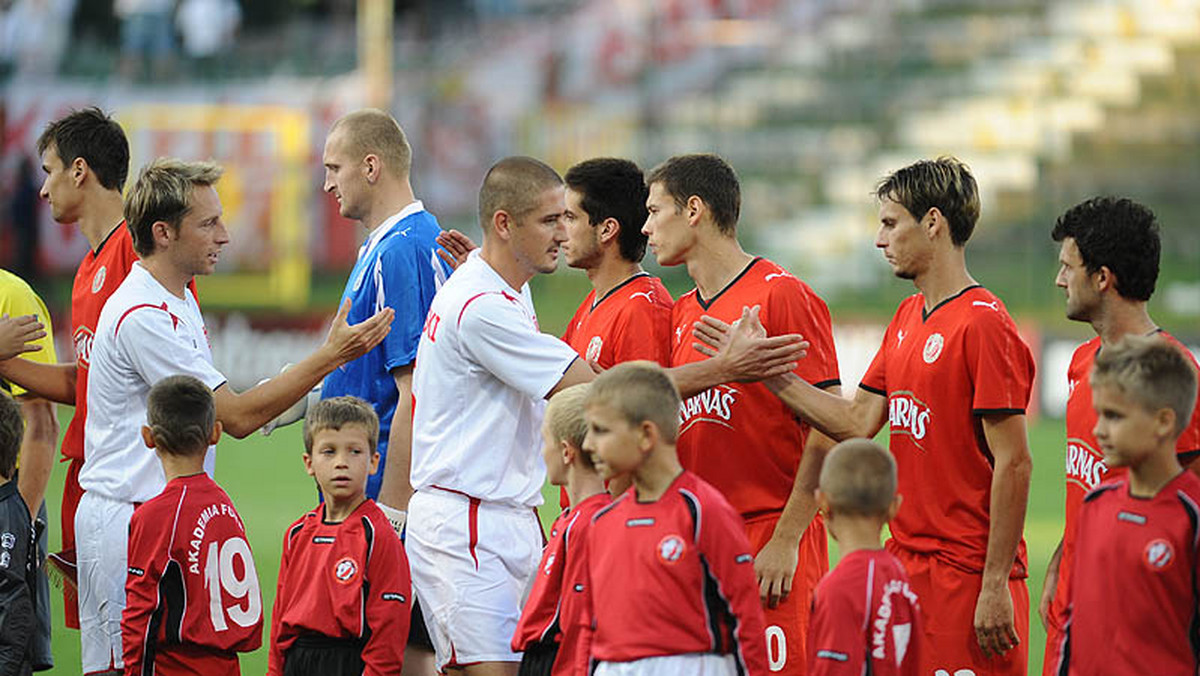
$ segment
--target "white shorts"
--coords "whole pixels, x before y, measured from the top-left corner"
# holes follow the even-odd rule
[[[534,508],[486,502],[457,493],[439,489],[419,490],[410,501],[405,545],[411,570],[414,593],[419,599],[439,669],[481,662],[520,662],[522,653],[512,652],[510,643],[542,553],[543,532]]]
[[[78,575],[78,591],[82,668],[84,674],[122,668],[121,618],[125,603],[125,585],[127,574],[128,529],[134,505],[127,502],[114,501],[87,490],[83,495],[75,516]]]
[[[598,662],[592,676],[734,676],[738,673],[736,661],[733,655],[699,654],[683,654],[647,658],[626,662]]]

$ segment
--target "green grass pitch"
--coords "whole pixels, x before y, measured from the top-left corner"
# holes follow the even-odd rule
[[[289,524],[317,503],[314,483],[303,471],[300,425],[292,425],[266,437],[256,434],[240,441],[225,436],[218,446],[217,481],[230,495],[246,525],[257,568],[264,605],[264,646],[269,639],[270,613],[273,604],[283,531]],[[1061,535],[1063,500],[1063,422],[1044,419],[1030,426],[1029,438],[1034,460],[1034,470],[1025,531],[1031,571],[1029,586],[1032,607],[1029,674],[1040,674],[1045,634],[1035,613],[1046,564]],[[46,674],[79,674],[79,633],[62,627],[61,594],[52,589],[54,623],[53,648],[57,667]],[[51,549],[59,549],[58,507],[66,464],[57,464],[46,499],[51,512]],[[265,647],[242,657],[243,674],[262,674],[266,672],[267,652]],[[542,510],[543,523],[549,524],[557,512],[557,489],[543,491],[548,498]],[[69,408],[59,411],[64,430],[69,416]],[[837,557],[837,546],[830,546],[833,557]]]

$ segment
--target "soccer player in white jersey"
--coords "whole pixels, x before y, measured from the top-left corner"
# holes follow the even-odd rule
[[[553,272],[566,234],[561,218],[565,208],[563,181],[552,168],[530,157],[509,157],[490,168],[478,196],[484,242],[449,279],[433,300],[418,349],[413,385],[415,402],[411,480],[416,492],[409,504],[407,547],[415,592],[419,595],[440,668],[472,676],[516,674],[521,655],[510,648],[522,601],[541,555],[542,533],[534,507],[540,504],[545,468],[538,449],[545,399],[562,388],[593,379],[592,369],[564,342],[539,330],[527,282],[536,274]]]
[[[85,459],[79,480],[86,492],[76,516],[83,673],[118,673],[122,668],[120,622],[125,600],[124,587],[129,520],[135,505],[156,496],[165,486],[164,472],[140,438],[149,388],[163,377],[180,374],[194,376],[214,391],[217,418],[231,435],[243,438],[288,408],[333,369],[369,350],[387,334],[393,312],[389,308],[352,327],[345,322],[350,305],[343,303],[324,343],[298,365],[244,393],[234,392],[214,367],[203,319],[187,284],[197,274],[211,274],[228,237],[215,185],[223,170],[214,163],[159,159],[144,167],[125,204],[125,216],[139,260],[101,311],[93,347],[88,391],[89,413],[84,433]],[[213,452],[210,447],[205,463],[206,471],[213,472]]]

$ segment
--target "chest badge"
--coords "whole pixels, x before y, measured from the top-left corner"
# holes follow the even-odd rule
[[[659,543],[657,547],[660,560],[667,564],[674,564],[681,558],[685,550],[685,544],[680,536],[674,535],[667,535]]]
[[[358,566],[355,560],[349,557],[347,557],[338,561],[334,569],[334,576],[340,583],[347,584],[353,581],[358,571]]]
[[[1148,543],[1144,551],[1144,562],[1149,567],[1152,572],[1160,572],[1169,569],[1174,561],[1174,553],[1172,545],[1166,540],[1159,538]]]
[[[103,287],[106,277],[106,266],[101,266],[96,272],[92,280],[91,291],[94,294],[98,293]]]
[[[603,340],[601,336],[593,336],[590,341],[587,348],[585,357],[587,362],[597,362],[600,356],[603,344]]]
[[[944,337],[939,333],[933,333],[927,340],[924,346],[923,353],[923,358],[926,364],[933,364],[940,356],[942,352],[944,344]]]

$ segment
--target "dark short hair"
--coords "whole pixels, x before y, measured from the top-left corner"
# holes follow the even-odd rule
[[[576,164],[568,170],[564,178],[566,185],[582,195],[581,206],[588,216],[589,224],[597,224],[609,218],[615,219],[619,223],[618,244],[622,258],[631,262],[640,262],[644,256],[647,244],[647,236],[640,231],[647,218],[646,200],[648,192],[641,169],[629,160],[613,158],[595,158]]]
[[[338,396],[322,400],[306,413],[303,429],[303,437],[306,455],[312,453],[315,434],[326,429],[337,431],[348,425],[356,425],[362,427],[367,433],[370,451],[375,452],[377,448],[379,429],[378,417],[372,406],[361,398],[350,396]]]
[[[15,471],[17,461],[23,438],[24,424],[19,405],[8,393],[0,392],[0,477],[11,479]]]
[[[78,158],[83,158],[102,186],[108,190],[122,191],[128,174],[130,158],[129,144],[124,132],[118,123],[97,107],[89,107],[69,114],[48,124],[37,140],[38,155],[43,155],[52,145],[63,164],[68,166]]]
[[[207,451],[216,419],[213,393],[205,384],[195,377],[186,375],[176,375],[161,379],[152,386],[147,397],[147,424],[158,448],[169,454],[183,456],[202,455]]]
[[[714,154],[690,154],[672,157],[653,169],[646,178],[647,187],[659,182],[672,198],[679,209],[683,208],[690,197],[697,196],[707,205],[720,232],[730,234],[734,233],[740,214],[740,184],[735,171],[724,159]]]
[[[1089,273],[1096,272],[1106,266],[1116,277],[1116,290],[1121,297],[1139,301],[1148,301],[1154,292],[1159,271],[1161,247],[1159,228],[1155,215],[1151,209],[1130,199],[1099,195],[1071,207],[1057,219],[1051,234],[1054,241],[1059,242],[1071,237],[1078,247],[1084,264]]]
[[[966,164],[953,157],[943,156],[933,160],[922,160],[902,168],[882,179],[875,188],[875,196],[881,200],[888,199],[901,205],[919,222],[929,210],[936,207],[949,222],[952,242],[956,246],[962,247],[970,239],[980,214],[980,200],[976,181]]]
[[[524,156],[515,156],[502,159],[492,166],[486,174],[479,193],[479,212],[481,226],[485,235],[489,232],[492,218],[497,211],[504,211],[515,218],[537,206],[539,198],[546,189],[562,185],[562,179],[554,169],[536,158]]]

